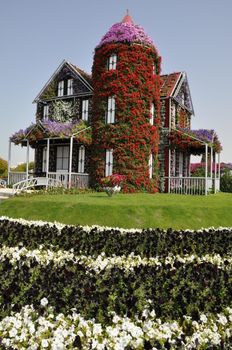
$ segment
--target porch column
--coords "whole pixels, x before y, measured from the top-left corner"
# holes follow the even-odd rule
[[[215,151],[214,158],[214,193],[216,193],[216,189],[217,175],[217,154]]]
[[[49,161],[50,145],[50,140],[48,137],[47,141],[47,145],[46,156],[46,190],[48,187],[48,179],[49,165]]]
[[[219,192],[220,190],[220,153],[218,153],[218,176],[219,188]]]
[[[207,184],[208,180],[207,182],[208,178],[208,144],[205,144],[205,195],[207,195],[208,189],[208,182]]]
[[[27,145],[26,160],[26,180],[28,180],[29,176],[29,140],[27,140]]]
[[[70,147],[69,162],[69,177],[68,188],[71,188],[71,180],[72,168],[72,164],[73,148],[73,136],[71,136],[70,141]]]
[[[214,161],[213,156],[213,149],[211,145],[211,151],[210,155],[211,153],[210,160],[210,175],[212,181],[213,179],[213,159]]]
[[[168,161],[168,193],[170,193],[170,183],[171,169],[171,151],[169,148],[168,153],[169,158]]]
[[[10,175],[11,161],[11,141],[9,138],[9,142],[8,155],[8,187],[10,184]]]

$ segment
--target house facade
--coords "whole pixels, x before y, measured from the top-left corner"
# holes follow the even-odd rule
[[[115,173],[125,175],[126,180],[124,186],[125,193],[141,190],[150,192],[163,191],[170,192],[172,188],[186,188],[187,181],[183,186],[183,179],[188,179],[188,186],[192,187],[190,176],[190,154],[201,154],[205,152],[208,162],[206,166],[205,187],[209,177],[214,181],[208,165],[215,163],[216,153],[220,154],[220,144],[213,130],[197,131],[191,130],[191,119],[194,113],[187,76],[185,72],[160,75],[161,58],[152,40],[141,27],[135,24],[128,13],[122,21],[113,25],[96,47],[93,62],[92,75],[88,74],[68,61],[63,61],[34,100],[36,107],[36,120],[31,126],[12,135],[9,143],[20,144],[27,147],[27,157],[31,146],[35,151],[35,160],[34,177],[54,179],[69,187],[98,187],[102,178]],[[28,171],[20,177],[9,170],[9,183],[14,183],[24,178],[28,180],[29,176]],[[9,167],[11,157],[9,152]]]

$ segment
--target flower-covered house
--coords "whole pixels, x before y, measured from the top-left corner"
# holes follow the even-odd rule
[[[93,61],[92,76],[86,73],[68,61],[64,60],[45,85],[34,100],[36,104],[36,120],[31,126],[12,135],[9,143],[20,144],[27,147],[27,164],[29,160],[29,147],[35,149],[35,166],[33,176],[42,179],[54,179],[70,187],[74,186],[79,187],[99,186],[101,179],[115,173],[124,175],[125,180],[123,188],[125,192],[143,190],[151,192],[161,191],[189,193],[196,187],[198,192],[207,191],[217,182],[207,163],[215,164],[215,155],[220,153],[221,146],[213,130],[191,131],[191,119],[194,113],[187,76],[184,72],[173,73],[168,75],[160,75],[161,58],[152,40],[141,27],[135,24],[128,13],[122,21],[113,25],[96,47]],[[205,178],[194,182],[190,175],[190,154],[201,154],[205,152],[206,164]],[[26,182],[29,178],[28,168],[26,174],[15,174],[9,170],[9,183],[14,183],[25,178]],[[11,157],[9,152],[9,167]]]

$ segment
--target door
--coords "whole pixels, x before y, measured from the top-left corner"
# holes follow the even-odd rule
[[[69,146],[57,146],[56,166],[56,174],[57,172],[56,179],[58,180],[65,186],[67,186],[68,180],[69,162]]]

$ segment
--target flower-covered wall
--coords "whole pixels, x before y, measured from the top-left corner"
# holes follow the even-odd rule
[[[92,119],[93,133],[93,143],[91,176],[95,185],[99,183],[100,179],[105,176],[106,156],[106,150],[113,149],[113,173],[126,174],[126,181],[123,188],[125,192],[132,192],[138,190],[157,191],[158,163],[157,159],[159,139],[160,115],[160,58],[155,48],[147,38],[143,39],[142,35],[136,38],[148,41],[144,44],[134,42],[136,36],[131,38],[130,30],[134,30],[135,25],[128,23],[123,27],[123,22],[113,26],[103,39],[95,51],[92,73],[92,80],[94,92],[93,97],[93,115]],[[111,124],[106,121],[108,97],[115,97],[115,120]],[[116,69],[108,69],[107,63],[111,55],[116,55],[117,59]],[[152,176],[149,176],[149,158],[152,153],[153,160],[152,165],[153,169]],[[121,38],[122,31],[117,32],[118,27],[127,32]],[[154,119],[151,123],[152,114],[151,108],[154,104]],[[117,38],[123,42],[115,42]]]

